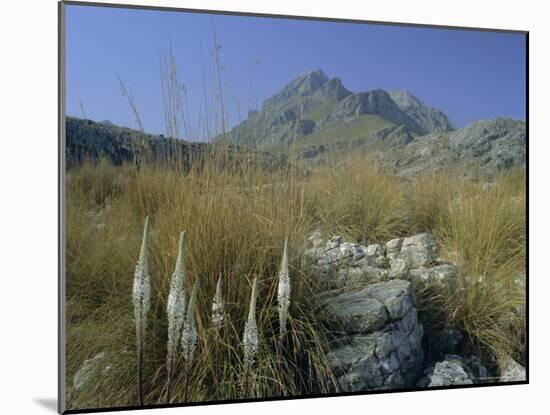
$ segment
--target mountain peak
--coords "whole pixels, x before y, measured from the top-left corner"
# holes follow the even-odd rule
[[[280,102],[288,100],[290,98],[297,96],[307,96],[312,94],[320,88],[329,79],[321,69],[314,69],[298,76],[291,81],[278,93],[265,102]]]
[[[308,78],[315,81],[320,83],[321,84],[325,82],[329,79],[327,75],[320,68],[316,68],[314,69],[306,72],[298,77],[299,78],[301,77]]]
[[[452,129],[449,119],[440,111],[425,104],[409,92],[399,91],[388,92],[382,88],[360,93],[353,93],[345,88],[340,78],[336,77],[330,79],[321,69],[317,68],[301,74],[293,79],[277,93],[264,101],[258,112],[250,114],[249,118],[235,127],[231,133],[235,142],[254,144],[259,143],[282,143],[287,142],[298,134],[305,136],[329,127],[338,125],[345,129],[347,125],[352,130],[363,114],[377,115],[387,124],[403,125],[408,131],[417,135],[424,135],[431,132],[448,131]]]

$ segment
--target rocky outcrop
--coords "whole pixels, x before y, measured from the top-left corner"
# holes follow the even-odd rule
[[[387,282],[368,284],[363,289],[346,292],[326,299],[321,303],[322,310],[337,323],[335,333],[339,333],[333,341],[327,359],[337,379],[341,391],[363,391],[371,389],[400,388],[413,385],[422,366],[423,354],[421,343],[423,333],[422,328],[418,321],[414,293],[409,282],[401,280],[393,280]]]
[[[327,357],[342,391],[362,391],[371,389],[400,388],[412,386],[427,387],[483,383],[492,379],[477,357],[459,357],[463,352],[463,335],[461,331],[448,327],[430,335],[425,345],[429,350],[429,356],[438,360],[435,364],[424,366],[422,345],[423,329],[419,322],[413,285],[429,284],[433,287],[443,286],[457,277],[459,271],[455,265],[440,258],[437,242],[429,232],[391,240],[384,244],[374,243],[364,245],[348,242],[338,235],[325,239],[320,232],[315,232],[309,239],[303,258],[304,266],[309,267],[316,277],[319,288],[319,306],[330,325],[329,331],[334,334]],[[517,368],[508,373],[518,373]]]
[[[425,133],[434,132],[438,133],[453,130],[452,124],[447,116],[441,111],[426,104],[409,92],[403,91],[389,91],[390,96],[397,106],[411,118],[417,120],[417,123],[423,126]]]
[[[438,244],[431,234],[423,233],[404,238],[393,239],[384,244],[372,244],[362,245],[345,241],[341,236],[334,236],[325,241],[320,232],[315,232],[309,239],[307,248],[304,255],[304,260],[307,265],[314,267],[318,282],[321,289],[340,289],[361,287],[368,283],[384,281],[392,279],[402,279],[441,285],[446,281],[458,277],[458,268],[451,262],[443,260],[439,255]]]
[[[386,245],[380,244],[360,245],[344,241],[342,237],[332,237],[326,242],[318,231],[309,240],[309,246],[303,258],[307,266],[313,267],[320,288],[319,305],[331,325],[330,332],[334,333],[327,359],[337,379],[341,391],[363,391],[371,389],[400,388],[414,385],[421,371],[423,362],[422,338],[424,330],[418,320],[414,290],[409,280],[391,279]]]
[[[421,134],[425,133],[424,128],[411,118],[399,108],[386,91],[378,89],[372,91],[350,95],[340,102],[338,105],[322,123],[323,126],[341,122],[349,122],[355,118],[363,114],[369,114],[378,115],[398,125],[403,125],[409,130]]]
[[[450,148],[457,152],[459,157],[478,159],[479,158],[483,159],[488,166],[496,168],[510,167],[514,165],[523,165],[525,162],[525,146],[527,137],[525,124],[523,121],[501,118],[490,120],[477,121],[471,124],[454,132],[450,135],[449,144]]]
[[[514,360],[510,358],[506,358],[500,365],[500,378],[502,382],[520,382],[526,380],[526,369],[521,365]]]
[[[216,151],[218,144],[185,141],[160,135],[150,134],[105,122],[101,123],[67,116],[66,123],[66,147],[65,145],[67,167],[75,167],[86,161],[96,162],[105,158],[115,165],[126,163],[157,162],[169,162],[176,160],[182,163],[184,168],[190,168],[192,164],[196,167],[202,165],[204,156]],[[286,157],[276,157],[267,152],[253,152],[238,146],[230,146],[227,150],[230,159],[236,159],[247,156],[247,160],[258,160],[263,167],[270,169],[277,168],[286,164]],[[306,129],[313,127],[306,124],[300,127]],[[247,155],[254,154],[254,158]]]
[[[370,138],[376,141],[381,141],[389,144],[393,146],[402,146],[407,144],[414,140],[414,138],[410,131],[403,125],[396,126],[391,126],[383,129],[376,132],[372,133]]]
[[[432,366],[426,368],[417,383],[417,387],[434,387],[460,385],[468,385],[486,383],[489,379],[487,369],[481,363],[477,357],[473,356],[466,358],[457,355],[447,354],[443,359]]]
[[[394,168],[395,172],[402,176],[409,176],[446,169],[452,167],[479,167],[490,173],[503,169],[515,166],[525,166],[527,133],[526,122],[507,118],[500,118],[491,120],[476,121],[464,127],[451,132],[433,133],[417,137],[404,146],[395,146],[378,155],[381,163]]]

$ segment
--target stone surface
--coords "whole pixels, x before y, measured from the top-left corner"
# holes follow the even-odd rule
[[[501,365],[500,372],[502,382],[509,382],[526,381],[526,369],[521,365],[512,359],[507,357]]]
[[[399,258],[395,258],[389,261],[391,265],[389,274],[390,278],[409,279],[410,275],[410,270],[406,260]]]
[[[383,281],[390,279],[401,279],[441,286],[458,276],[458,268],[452,263],[443,261],[439,256],[438,244],[431,234],[423,233],[404,238],[392,239],[385,244],[373,243],[366,246],[345,241],[341,236],[333,236],[324,241],[320,232],[315,232],[308,240],[303,262],[314,267],[322,287],[332,289],[341,288],[345,286],[357,288],[369,283]]]
[[[474,382],[472,377],[461,358],[453,355],[448,355],[442,362],[437,362],[429,378],[428,387],[446,386],[455,385],[464,385],[473,384]]]
[[[387,242],[386,244],[386,248],[387,256],[390,261],[397,257],[397,256],[401,250],[402,245],[403,241],[403,238],[399,238],[397,239],[393,239]]]
[[[402,246],[399,255],[402,258],[406,261],[410,268],[416,268],[434,263],[438,256],[437,254],[438,248],[437,243],[431,234],[427,233],[423,233],[403,239]]]
[[[308,240],[307,247],[303,258],[304,264],[313,267],[318,276],[318,281],[322,289],[336,289],[344,287],[353,288],[364,286],[368,281],[379,281],[387,276],[387,269],[383,268],[387,265],[386,257],[382,255],[383,247],[374,245],[369,248],[363,245],[347,242],[340,236],[333,236],[324,242],[320,232],[315,232]]]
[[[383,303],[367,296],[365,290],[363,290],[348,292],[327,300],[323,303],[324,311],[328,313],[340,322],[342,328],[345,332],[350,334],[363,333],[368,333],[381,327],[388,321],[388,313]]]
[[[392,280],[387,282],[368,284],[362,289],[349,292],[324,300],[325,310],[336,320],[343,331],[337,339],[332,342],[327,358],[336,376],[341,391],[363,391],[371,389],[398,388],[413,385],[421,370],[423,355],[421,344],[423,330],[418,321],[414,293],[409,281]]]
[[[437,363],[424,369],[424,353],[422,347],[423,328],[418,319],[415,295],[412,283],[426,283],[435,288],[442,287],[449,281],[458,277],[457,266],[439,257],[437,242],[430,233],[424,233],[391,240],[384,244],[372,243],[365,246],[345,241],[341,236],[333,236],[325,240],[320,232],[316,232],[307,240],[307,248],[304,254],[304,262],[317,277],[320,289],[318,302],[331,327],[332,338],[327,356],[328,361],[335,374],[341,391],[362,391],[373,389],[456,385],[489,382],[492,378],[476,356],[463,357],[457,356],[463,352],[463,333],[450,327],[442,330],[428,339],[429,359],[436,359]]]
[[[435,365],[427,367],[418,381],[416,386],[423,387],[432,387],[443,386],[462,385],[479,384],[488,382],[492,379],[489,375],[487,370],[476,356],[472,356],[464,358],[458,355],[452,354],[447,354],[439,361]]]

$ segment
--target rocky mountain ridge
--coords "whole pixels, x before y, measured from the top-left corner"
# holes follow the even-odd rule
[[[65,128],[65,154],[67,167],[79,165],[86,161],[95,162],[103,158],[108,160],[115,165],[120,165],[125,163],[156,162],[164,162],[178,159],[188,169],[193,163],[201,163],[204,155],[214,151],[221,146],[220,144],[179,140],[162,135],[150,134],[124,127],[117,126],[111,122],[99,122],[67,116]],[[267,168],[276,168],[285,164],[287,159],[283,156],[275,157],[272,153],[255,151],[255,159]],[[231,159],[252,154],[250,149],[244,149],[235,145],[227,146],[227,152]]]
[[[287,143],[296,137],[303,137],[337,123],[351,123],[359,116],[365,114],[377,115],[391,123],[404,126],[411,132],[418,135],[452,130],[451,122],[443,112],[429,106],[410,93],[403,91],[387,91],[380,89],[358,93],[353,93],[344,87],[341,80],[337,77],[330,79],[320,68],[298,76],[277,93],[264,101],[259,111],[251,111],[249,118],[232,129],[229,134],[233,142],[241,144],[258,145]]]

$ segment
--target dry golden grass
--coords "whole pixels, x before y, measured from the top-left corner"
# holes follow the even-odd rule
[[[241,339],[253,277],[259,277],[258,316],[260,347],[252,375],[250,398],[329,392],[337,387],[325,360],[326,334],[311,302],[316,279],[300,267],[300,256],[306,237],[315,229],[343,234],[358,241],[385,241],[396,236],[428,230],[433,232],[441,243],[444,255],[460,264],[461,278],[433,301],[432,291],[418,292],[420,306],[428,309],[437,305],[440,317],[467,332],[472,344],[495,355],[521,353],[525,292],[513,279],[525,269],[525,200],[524,173],[518,170],[498,177],[488,190],[480,183],[457,179],[455,175],[431,176],[409,182],[386,174],[360,155],[340,164],[319,168],[306,177],[299,167],[270,171],[261,169],[257,163],[241,162],[237,168],[222,168],[214,156],[200,168],[184,172],[165,166],[115,167],[103,162],[98,165],[86,164],[67,173],[67,369],[69,408],[135,405],[135,345],[131,297],[133,272],[139,251],[143,219],[150,214],[152,227],[149,247],[152,282],[152,304],[146,341],[144,369],[145,404],[164,403],[166,336],[165,302],[176,259],[180,231],[187,230],[185,273],[188,294],[197,275],[201,278],[196,321],[199,334],[199,350],[193,366],[189,395],[191,401],[235,399],[242,397]],[[288,236],[292,294],[289,335],[283,351],[278,347],[277,276],[284,239]],[[71,380],[84,361],[105,350],[113,367],[102,375],[102,381],[75,393]],[[211,303],[220,271],[223,276],[227,317],[221,340],[216,338],[210,324]],[[183,375],[179,361],[172,391],[173,403],[183,400]],[[221,349],[221,378],[216,389],[215,347]],[[484,275],[480,283],[474,276]]]

